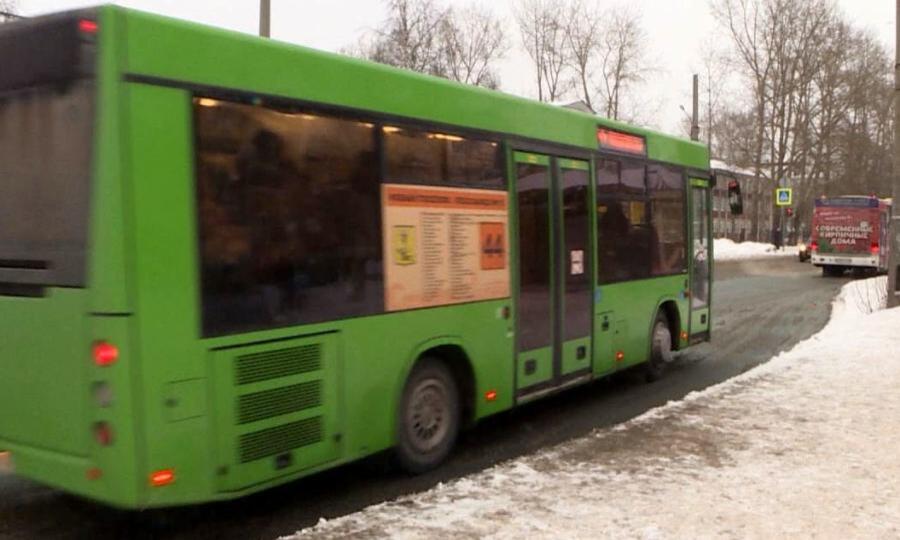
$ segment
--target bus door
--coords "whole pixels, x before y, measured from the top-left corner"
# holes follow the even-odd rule
[[[691,229],[690,290],[691,306],[690,333],[693,341],[694,336],[702,336],[709,333],[710,299],[712,280],[712,258],[710,218],[710,188],[708,180],[700,179],[691,179]]]
[[[585,376],[590,376],[591,362],[591,317],[592,313],[589,202],[589,162],[530,153],[515,152],[518,235],[516,374],[517,395],[521,398],[534,397],[559,387],[579,381]]]

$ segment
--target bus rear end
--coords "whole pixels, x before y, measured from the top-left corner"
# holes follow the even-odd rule
[[[832,198],[821,198],[816,200],[813,218],[811,242],[811,259],[813,264],[822,268],[825,275],[838,275],[848,269],[863,269],[879,271],[885,267],[885,254],[882,248],[886,221],[882,203],[877,197],[847,196]]]
[[[127,318],[121,313],[106,312],[94,302],[96,293],[92,241],[97,238],[97,216],[98,124],[99,9],[48,16],[0,26],[0,48],[3,52],[3,66],[0,70],[0,321],[3,327],[0,353],[0,469],[90,497],[126,505],[134,496],[133,486],[122,481],[132,464],[131,428],[122,416],[128,412],[127,374],[113,366],[127,341]]]

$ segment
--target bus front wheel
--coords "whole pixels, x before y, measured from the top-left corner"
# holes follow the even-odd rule
[[[651,352],[650,357],[645,366],[645,377],[648,382],[652,382],[661,378],[664,372],[666,365],[672,361],[674,353],[672,343],[673,341],[668,319],[664,312],[660,311],[657,315],[654,323],[651,335]]]
[[[458,387],[452,373],[445,363],[436,358],[424,358],[417,363],[406,382],[400,405],[398,424],[398,439],[395,454],[400,467],[409,473],[418,474],[436,467],[448,456],[456,441],[460,427],[460,401]]]

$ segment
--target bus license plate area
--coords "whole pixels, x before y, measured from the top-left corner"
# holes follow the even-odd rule
[[[848,265],[852,263],[852,259],[842,258],[836,258],[835,261],[836,264],[841,264]]]
[[[10,474],[14,472],[13,460],[12,453],[7,451],[8,452],[0,452],[0,474]]]

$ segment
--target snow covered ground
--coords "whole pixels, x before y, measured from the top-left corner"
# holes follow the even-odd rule
[[[633,420],[417,494],[380,504],[299,532],[293,538],[605,538],[900,538],[900,309],[871,313],[884,301],[884,277],[847,284],[834,303],[831,321],[823,331],[773,360],[731,380],[649,412]]]
[[[765,257],[782,256],[798,256],[798,246],[788,246],[776,252],[773,244],[753,242],[744,242],[738,243],[726,238],[714,239],[714,256],[716,261],[729,260],[738,260]]]

